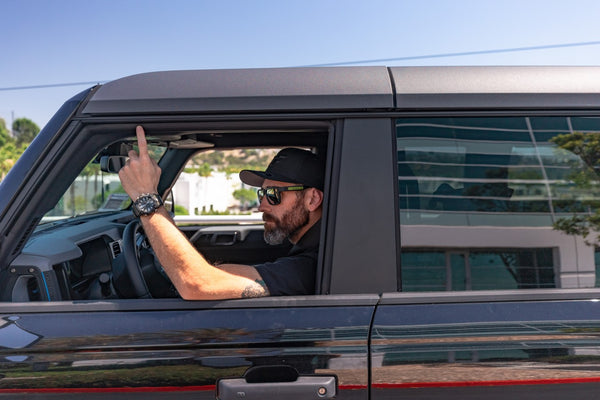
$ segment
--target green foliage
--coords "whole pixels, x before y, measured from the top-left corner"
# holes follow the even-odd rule
[[[22,152],[18,150],[13,140],[10,140],[4,144],[0,148],[0,177],[4,178],[9,171],[14,165],[20,156]]]
[[[176,204],[174,206],[174,211],[175,215],[189,215],[189,211],[184,207],[180,205]]]
[[[80,174],[80,176],[84,176],[88,177],[96,175],[100,173],[100,164],[90,163],[89,163]]]
[[[39,133],[40,129],[34,122],[29,119],[25,118],[18,118],[13,122],[12,129],[17,145],[19,145],[27,143],[31,143],[37,134]]]
[[[228,215],[232,214],[228,210],[222,211],[214,210],[212,205],[211,205],[209,210],[206,210],[203,206],[203,208],[200,213],[200,215]]]
[[[3,146],[12,139],[10,135],[10,133],[6,126],[4,119],[0,118],[0,146]]]
[[[234,191],[232,196],[241,203],[244,210],[248,209],[248,206],[254,203],[257,199],[256,190],[246,188],[242,188]]]
[[[232,151],[227,154],[221,151],[215,151],[211,150],[203,152],[195,156],[192,160],[193,164],[199,166],[207,165],[214,170],[221,172],[225,172],[229,175],[238,173],[244,169],[264,169],[274,155],[274,151],[269,150],[241,149]],[[200,175],[203,176],[211,176],[209,175]]]
[[[4,120],[0,118],[0,179],[4,177],[16,162],[29,143],[17,143],[11,135],[7,128]]]
[[[201,164],[206,163],[210,165],[219,165],[223,164],[225,156],[223,152],[214,151],[210,150],[211,151],[202,152],[193,157],[193,161],[197,164]]]
[[[213,169],[209,163],[205,162],[203,162],[203,163],[190,168],[186,168],[185,167],[184,172],[189,173],[196,173],[201,176],[203,177],[207,177],[211,176]]]
[[[574,132],[569,134],[558,135],[549,140],[558,146],[557,156],[561,155],[561,150],[564,158],[563,162],[572,167],[567,178],[574,184],[575,188],[583,193],[593,192],[587,199],[554,202],[556,206],[573,211],[573,216],[558,219],[553,225],[555,229],[570,235],[582,236],[588,245],[593,245],[600,242],[600,210],[597,198],[592,194],[600,189],[600,180],[596,171],[600,166],[600,132]],[[593,233],[597,236],[592,240],[587,238]]]
[[[572,132],[574,133],[557,135],[550,140],[560,148],[566,150],[580,157],[586,165],[593,168],[593,167],[597,166],[600,159],[600,132]]]

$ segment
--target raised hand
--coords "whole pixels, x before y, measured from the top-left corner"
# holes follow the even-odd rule
[[[149,156],[147,143],[143,127],[137,125],[136,130],[136,134],[138,142],[139,154],[134,150],[129,151],[129,159],[123,168],[120,169],[119,175],[123,188],[133,201],[142,194],[151,193],[157,193],[157,188],[161,173],[161,170],[157,163]]]

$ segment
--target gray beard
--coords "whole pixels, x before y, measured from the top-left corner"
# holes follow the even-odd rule
[[[275,222],[275,227],[269,230],[265,225],[264,238],[265,242],[271,245],[277,245],[282,243],[287,238],[293,237],[299,230],[308,224],[309,220],[309,212],[303,206],[301,197],[299,197],[296,203],[291,211],[283,215],[280,219],[276,219],[271,215],[263,215],[263,219]]]
[[[288,236],[283,230],[275,228],[277,229],[266,231],[268,230],[265,230],[264,235],[264,239],[267,244],[272,245],[278,245],[282,243]]]

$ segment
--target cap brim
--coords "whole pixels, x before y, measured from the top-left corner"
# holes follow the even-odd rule
[[[244,183],[251,186],[257,187],[261,187],[263,183],[266,178],[264,172],[260,171],[246,170],[242,170],[239,174],[240,180]]]
[[[260,187],[262,186],[265,179],[282,182],[286,182],[292,184],[304,184],[304,183],[297,181],[283,175],[279,175],[270,173],[265,171],[243,170],[238,174],[242,182],[251,186]]]

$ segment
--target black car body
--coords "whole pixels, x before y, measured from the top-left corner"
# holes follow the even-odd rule
[[[600,132],[600,69],[591,67],[352,67],[158,72],[131,76],[91,88],[68,100],[30,146],[0,185],[0,396],[98,398],[292,398],[382,399],[387,398],[529,398],[534,397],[570,398],[599,389],[600,299],[597,253],[589,238],[564,233],[555,223],[577,215],[590,217],[600,196],[594,170],[582,152],[563,145],[555,137]],[[315,295],[215,301],[186,301],[179,299],[155,262],[129,208],[107,206],[109,184],[102,185],[99,211],[66,217],[55,210],[76,209],[75,181],[82,187],[84,169],[105,157],[119,157],[135,143],[135,125],[144,125],[151,144],[162,149],[160,191],[167,199],[190,157],[203,150],[301,146],[327,157],[324,212]],[[181,228],[199,250],[210,259],[253,263],[285,254],[286,248],[271,248],[262,242],[262,225],[222,221],[215,223],[186,221]],[[132,282],[140,269],[148,290],[141,294]],[[125,263],[123,254],[137,257],[140,268]],[[594,148],[585,140],[580,148]]]

